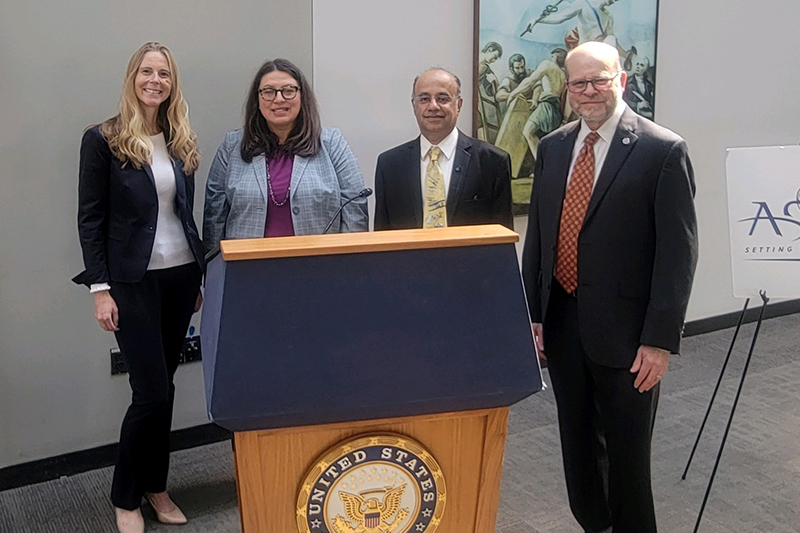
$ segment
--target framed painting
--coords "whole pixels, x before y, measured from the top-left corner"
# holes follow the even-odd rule
[[[654,116],[656,88],[655,84],[658,0],[475,0],[475,59],[473,135],[508,152],[511,157],[514,212],[519,215],[526,215],[532,183],[532,173],[539,140],[562,125],[576,118],[569,107],[566,95],[564,61],[568,51],[586,41],[603,41],[619,49],[621,63],[628,76],[623,98],[634,111],[650,119]]]

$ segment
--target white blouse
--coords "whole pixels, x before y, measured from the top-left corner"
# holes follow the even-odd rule
[[[169,155],[163,133],[150,137],[154,146],[154,150],[151,168],[155,182],[158,199],[158,211],[155,237],[147,270],[165,269],[193,262],[194,258],[188,243],[183,226],[176,212],[176,180],[172,161]]]

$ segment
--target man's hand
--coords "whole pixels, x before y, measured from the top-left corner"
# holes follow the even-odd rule
[[[532,323],[532,330],[535,344],[541,368],[547,368],[547,359],[544,351],[543,334],[543,328],[541,323]]]
[[[110,332],[118,331],[118,309],[116,304],[109,291],[105,290],[94,293],[94,308],[95,317],[103,330]]]
[[[631,373],[638,373],[633,386],[637,388],[640,393],[648,391],[661,380],[667,369],[670,355],[669,351],[659,348],[643,345],[638,349],[636,358],[630,370]]]

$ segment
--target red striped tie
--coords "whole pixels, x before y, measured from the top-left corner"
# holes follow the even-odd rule
[[[595,169],[595,160],[593,146],[599,139],[599,135],[595,132],[591,132],[586,138],[577,158],[564,200],[560,222],[559,231],[555,277],[567,293],[574,293],[578,285],[578,238],[585,216],[593,188]]]

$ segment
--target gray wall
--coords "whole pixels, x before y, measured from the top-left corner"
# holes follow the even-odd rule
[[[164,12],[142,15],[140,4],[29,1],[0,3],[0,238],[0,467],[115,441],[129,393],[125,378],[109,377],[108,350],[115,342],[94,323],[90,296],[67,281],[81,266],[75,223],[79,136],[85,126],[114,114],[124,68],[131,53],[145,40],[160,39],[172,48],[180,63],[183,85],[205,156],[197,184],[202,188],[209,163],[224,132],[239,125],[242,100],[249,78],[263,58],[284,55],[296,60],[308,74],[312,65],[312,0],[275,0],[226,3],[171,1]],[[693,319],[739,310],[741,303],[732,298],[725,197],[724,155],[726,147],[798,143],[800,103],[795,97],[800,64],[795,57],[800,39],[792,24],[800,15],[800,4],[783,0],[762,0],[757,9],[735,8],[725,1],[661,0],[659,28],[657,121],[679,132],[688,140],[697,176],[701,258],[688,318]],[[469,0],[340,0],[313,2],[314,79],[326,125],[340,127],[356,153],[368,184],[372,183],[378,153],[418,134],[409,99],[413,75],[435,63],[458,72],[466,84],[465,101],[471,102],[473,1]],[[179,370],[176,427],[206,422],[199,364]],[[466,103],[459,126],[470,132],[471,111]],[[517,218],[518,229],[524,229],[524,218]]]
[[[726,147],[797,144],[800,139],[800,99],[796,98],[800,67],[796,57],[800,44],[800,34],[793,29],[800,14],[800,3],[783,0],[762,0],[754,10],[744,4],[722,0],[661,0],[659,8],[656,121],[680,133],[688,142],[698,184],[696,200],[700,235],[700,261],[687,317],[692,320],[740,310],[743,303],[733,298],[727,220],[724,163]],[[315,3],[314,18],[316,84],[327,124],[341,127],[356,152],[369,186],[373,181],[378,153],[418,134],[409,99],[412,77],[428,66],[439,64],[456,72],[468,86],[472,76],[473,1],[462,0],[379,2],[368,0],[341,0]],[[471,132],[471,90],[467,88],[459,126],[465,132]],[[341,32],[341,28],[357,20],[360,32]],[[516,217],[516,230],[524,233],[526,217]],[[502,72],[505,57],[496,64]]]
[[[690,306],[690,318],[700,318],[740,310],[744,302],[733,298],[725,171],[725,152],[730,147],[797,144],[800,139],[800,101],[797,97],[797,84],[800,79],[800,62],[796,59],[800,41],[795,22],[800,16],[800,3],[783,0],[760,0],[757,9],[747,9],[745,3],[724,1],[661,0],[658,42],[658,56],[656,120],[681,134],[687,140],[697,179],[697,204],[700,245],[700,259]]]
[[[191,123],[199,138],[204,160],[197,174],[196,220],[201,221],[203,187],[208,167],[226,131],[240,127],[243,99],[255,70],[267,58],[284,56],[294,60],[307,74],[312,72],[311,0],[285,0],[221,2],[181,0],[151,4],[128,2],[31,0],[0,2],[0,270],[0,467],[113,442],[131,393],[125,376],[110,377],[108,352],[116,344],[111,334],[102,332],[93,317],[93,304],[87,290],[68,281],[83,268],[76,229],[78,152],[83,129],[115,113],[125,69],[131,54],[145,41],[158,40],[170,47],[178,62],[184,94],[190,105]],[[200,364],[189,364],[178,370],[175,427],[206,423]]]

